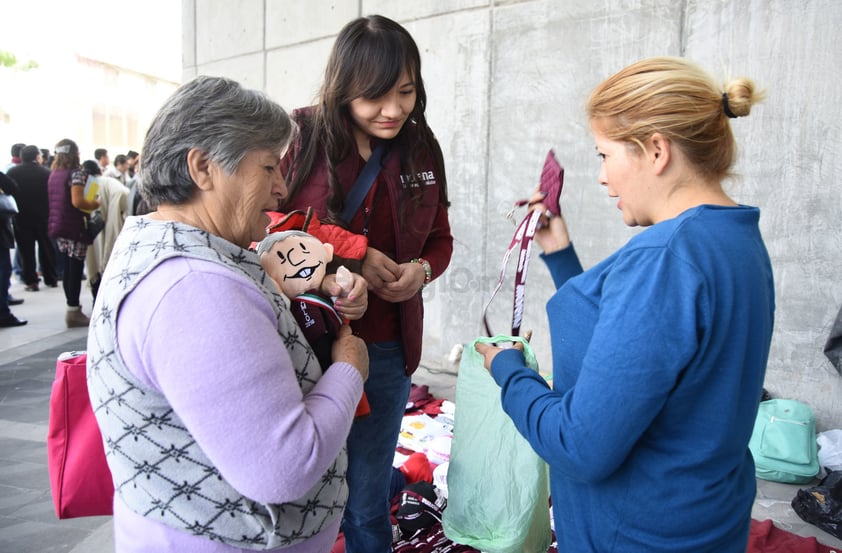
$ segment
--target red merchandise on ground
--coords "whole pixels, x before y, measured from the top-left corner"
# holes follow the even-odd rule
[[[746,553],[842,553],[842,551],[819,543],[815,537],[803,537],[777,527],[769,520],[752,520]],[[408,539],[400,539],[393,544],[393,553],[457,553],[477,552],[473,548],[451,542],[444,534],[440,523],[436,523]],[[427,386],[418,386],[413,383],[405,415],[426,414],[433,417],[442,413],[441,406],[443,401],[431,395]],[[344,538],[341,533],[331,553],[344,553]],[[392,524],[398,523],[394,517],[398,504],[396,496],[392,505]],[[398,446],[397,452],[407,455],[418,453]],[[558,553],[554,537],[548,553]],[[421,461],[423,454],[419,453],[413,461]]]
[[[817,541],[815,537],[802,537],[781,529],[774,526],[770,519],[762,521],[752,520],[747,553],[842,553],[830,547],[823,545]]]

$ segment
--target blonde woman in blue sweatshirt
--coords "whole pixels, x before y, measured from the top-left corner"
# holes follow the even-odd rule
[[[745,553],[755,490],[754,464],[748,448],[763,382],[773,328],[774,296],[772,269],[758,226],[759,209],[738,204],[721,188],[736,155],[729,119],[747,115],[760,96],[750,79],[734,79],[721,88],[694,64],[679,58],[653,58],[634,63],[600,84],[590,96],[587,110],[601,164],[599,182],[616,202],[626,225],[649,227],[608,258],[583,273],[562,217],[550,218],[536,236],[557,289],[547,305],[552,344],[553,389],[536,373],[526,368],[521,350],[476,345],[501,389],[503,408],[535,450],[550,465],[552,505],[560,551],[646,553],[669,552]],[[537,196],[535,209],[545,209]]]

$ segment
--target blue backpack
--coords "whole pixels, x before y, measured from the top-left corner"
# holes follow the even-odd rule
[[[780,399],[771,399],[760,403],[749,447],[755,462],[755,471],[758,478],[777,482],[799,484],[807,483],[814,479],[819,472],[818,451],[814,414],[809,406],[796,400]]]

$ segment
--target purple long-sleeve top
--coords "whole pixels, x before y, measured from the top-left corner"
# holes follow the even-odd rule
[[[162,392],[185,425],[225,479],[242,494],[263,503],[285,503],[304,495],[321,477],[344,445],[364,384],[358,371],[348,363],[333,363],[308,394],[303,395],[285,347],[276,330],[276,318],[270,305],[252,282],[216,264],[180,256],[161,263],[139,283],[120,308],[117,321],[118,344],[127,366],[142,382]],[[247,551],[199,538],[154,522],[128,509],[117,497],[114,506],[115,543],[117,553],[142,553],[165,551],[216,553]],[[287,553],[328,552],[336,540],[341,516],[309,541],[281,550]]]

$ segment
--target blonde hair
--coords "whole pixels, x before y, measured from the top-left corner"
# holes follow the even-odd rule
[[[748,116],[753,104],[763,99],[763,93],[757,90],[753,81],[746,78],[729,79],[721,89],[711,77],[695,64],[682,58],[670,57],[656,57],[639,61],[623,69],[598,85],[591,94],[586,109],[588,116],[609,139],[633,143],[643,149],[643,143],[655,133],[660,133],[680,148],[690,163],[706,178],[720,180],[728,176],[736,156],[736,146],[728,118]]]

